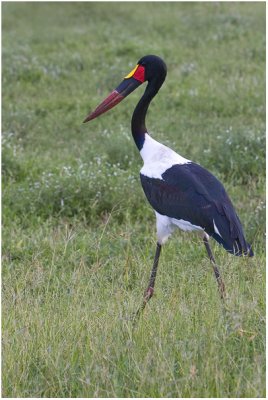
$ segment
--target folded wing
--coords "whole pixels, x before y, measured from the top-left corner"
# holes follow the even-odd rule
[[[203,228],[206,233],[211,236],[229,252],[235,255],[239,255],[246,254],[251,256],[253,253],[244,236],[242,225],[226,192],[222,184],[208,171],[197,164],[193,163],[179,165],[177,164],[166,170],[162,175],[162,179],[157,179],[148,177],[142,174],[140,176],[143,189],[148,200],[151,205],[158,213],[178,220],[182,219]]]

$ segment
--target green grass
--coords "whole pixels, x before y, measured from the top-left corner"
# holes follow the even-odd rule
[[[265,397],[265,3],[2,3],[2,90],[2,203],[3,236],[2,311],[2,397]],[[108,114],[88,124],[81,124],[84,118],[121,80],[135,65],[139,58],[147,54],[156,54],[164,58],[168,67],[167,80],[149,110],[147,125],[154,138],[207,168],[223,182],[243,223],[247,239],[253,245],[255,257],[251,259],[234,258],[213,242],[213,249],[224,278],[228,296],[224,307],[220,300],[214,276],[201,241],[196,235],[177,232],[164,248],[161,257],[155,295],[137,324],[133,326],[133,315],[139,305],[148,280],[156,244],[154,215],[140,187],[139,174],[142,162],[130,134],[131,113],[144,88],[139,89]]]

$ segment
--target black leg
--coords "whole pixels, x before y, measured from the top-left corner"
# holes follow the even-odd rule
[[[154,291],[155,282],[157,271],[158,264],[161,251],[161,246],[158,242],[157,244],[156,252],[155,254],[154,261],[150,277],[148,287],[145,292],[144,295],[143,303],[142,305],[137,312],[137,315],[139,315],[142,310],[143,310],[150,299],[153,295]]]
[[[218,285],[221,297],[222,298],[226,297],[225,296],[225,286],[220,274],[219,270],[217,266],[213,255],[211,250],[207,236],[206,235],[203,237],[203,241],[205,246],[210,260],[212,264],[215,275]]]
[[[146,302],[150,301],[149,300],[153,295],[155,282],[157,271],[158,264],[161,251],[161,246],[158,242],[157,245],[154,261],[152,269],[148,287],[144,295],[144,301]]]

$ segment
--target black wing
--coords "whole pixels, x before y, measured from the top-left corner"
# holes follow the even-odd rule
[[[194,225],[201,226],[205,231],[217,241],[224,246],[227,251],[237,255],[248,254],[253,255],[250,247],[245,240],[241,223],[227,194],[222,184],[208,171],[199,165],[194,163],[188,163],[180,165],[176,164],[167,170],[162,174],[162,179],[151,178],[141,174],[140,176],[143,189],[148,200],[152,207],[160,214],[170,217],[187,221]],[[215,224],[219,233],[215,231]]]

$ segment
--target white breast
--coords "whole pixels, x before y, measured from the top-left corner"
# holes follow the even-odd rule
[[[151,178],[155,178],[162,179],[162,175],[166,170],[170,168],[176,164],[185,164],[191,162],[190,160],[186,159],[175,152],[166,146],[158,142],[146,133],[145,136],[145,140],[142,148],[140,152],[142,158],[144,162],[144,166],[142,168],[140,172],[144,175]]]

